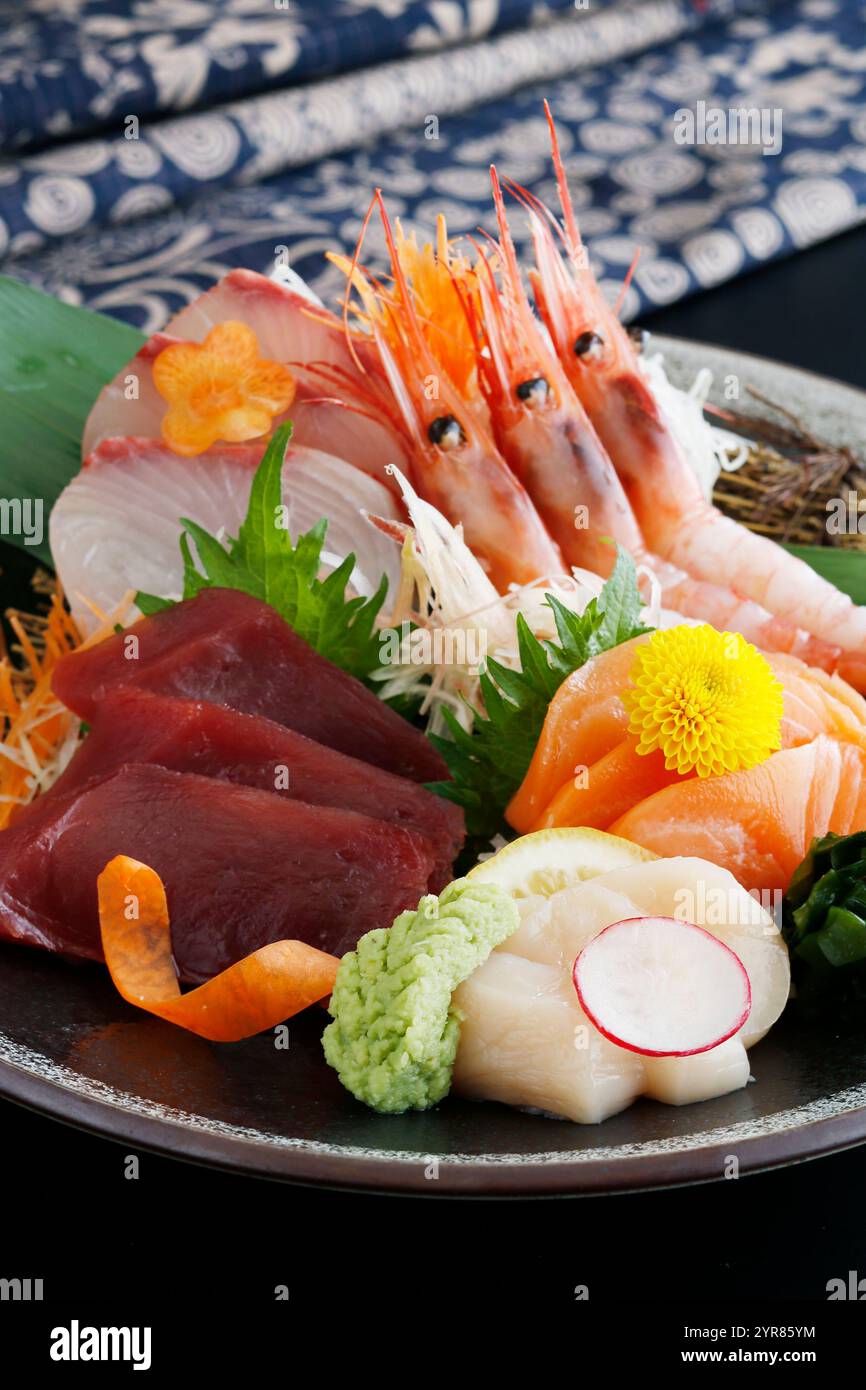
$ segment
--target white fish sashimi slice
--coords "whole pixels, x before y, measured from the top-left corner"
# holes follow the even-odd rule
[[[355,349],[363,365],[360,369],[348,346],[340,320],[326,309],[313,306],[303,294],[248,270],[235,270],[171,319],[164,333],[155,335],[100,394],[85,425],[82,457],[87,457],[104,439],[137,436],[159,438],[167,405],[152,384],[152,364],[159,352],[173,341],[202,342],[214,325],[231,320],[244,322],[254,331],[262,357],[288,365],[296,379],[297,395],[285,417],[294,421],[294,443],[335,455],[372,475],[394,492],[397,488],[386,471],[388,464],[408,469],[409,458],[402,436],[388,419],[388,395],[373,349],[361,341]],[[129,399],[129,377],[137,381],[138,398]]]
[[[77,622],[86,634],[97,625],[86,600],[104,612],[110,611],[131,588],[178,599],[184,586],[180,546],[181,517],[198,523],[215,536],[235,536],[246,512],[253,475],[262,453],[260,446],[222,445],[193,458],[179,457],[158,439],[127,438],[104,441],[61,495],[50,516],[49,537],[56,569]],[[353,551],[357,558],[350,585],[365,597],[374,591],[384,573],[392,589],[399,579],[399,549],[365,520],[365,511],[398,520],[399,514],[392,495],[371,477],[343,461],[321,452],[292,446],[287,452],[282,491],[292,536],[308,530],[324,516],[329,521],[322,567],[329,570]]]
[[[682,857],[631,865],[567,887],[546,898],[534,895],[520,901],[521,925],[455,993],[455,1002],[463,1015],[455,1072],[455,1089],[474,1098],[499,1100],[552,1113],[583,1123],[599,1122],[644,1095],[677,1105],[718,1096],[745,1085],[749,1076],[747,1049],[759,1040],[780,1015],[788,999],[790,976],[787,952],[773,918],[723,869],[699,859]],[[583,1012],[571,979],[575,957],[608,926],[624,918],[663,915],[689,921],[711,933],[736,954],[749,976],[753,1010],[741,1029],[725,1043],[693,1056],[653,1057],[637,1054],[603,1037]]]
[[[87,459],[103,440],[110,438],[139,437],[159,437],[161,430],[161,422],[168,405],[157,391],[152,378],[153,363],[162,350],[180,340],[164,332],[152,335],[135,356],[100,393],[87,418],[82,437],[82,460]]]
[[[168,334],[199,343],[216,324],[230,320],[242,321],[254,331],[263,357],[285,364],[296,376],[299,394],[288,413],[293,421],[295,442],[333,454],[372,474],[387,486],[395,486],[385,470],[390,464],[408,470],[409,458],[402,437],[383,415],[388,408],[388,392],[373,345],[357,341],[355,349],[361,368],[349,349],[342,322],[330,311],[313,307],[307,298],[289,287],[247,270],[232,270],[216,285],[174,316],[165,329]],[[306,402],[334,397],[371,411],[375,419],[346,407]]]

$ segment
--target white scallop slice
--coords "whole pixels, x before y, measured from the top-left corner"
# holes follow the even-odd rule
[[[680,857],[624,866],[542,897],[534,894],[519,901],[521,925],[458,990],[453,999],[464,1016],[454,1074],[454,1090],[477,1099],[490,1099],[539,1110],[582,1123],[596,1123],[621,1110],[643,1095],[676,1105],[717,1097],[745,1085],[750,1077],[746,1050],[761,1038],[782,1012],[788,999],[790,976],[787,952],[772,915],[737,883],[729,872],[699,858]],[[571,978],[576,956],[608,926],[625,918],[658,915],[674,918],[703,927],[737,955],[748,973],[752,997],[751,1015],[735,1035],[720,1045],[690,1057],[649,1057],[619,1046],[601,1034],[582,1009]],[[679,963],[687,991],[689,962],[684,953]]]

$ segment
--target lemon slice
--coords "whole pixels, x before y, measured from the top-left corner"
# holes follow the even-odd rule
[[[616,869],[657,859],[657,855],[627,840],[595,829],[566,827],[542,830],[528,834],[512,842],[469,872],[468,878],[497,883],[516,898],[538,895],[547,896],[576,883]]]

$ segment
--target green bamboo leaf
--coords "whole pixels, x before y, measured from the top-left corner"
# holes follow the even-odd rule
[[[85,421],[99,391],[135,354],[146,339],[140,332],[119,321],[60,301],[12,278],[0,276],[0,494],[7,499],[18,498],[42,503],[43,522],[41,544],[25,546],[23,536],[9,534],[5,539],[50,565],[47,522],[50,510],[62,489],[81,468],[81,440]]]
[[[805,561],[819,574],[849,596],[855,603],[866,604],[866,553],[836,546],[809,546],[789,545],[785,548]]]

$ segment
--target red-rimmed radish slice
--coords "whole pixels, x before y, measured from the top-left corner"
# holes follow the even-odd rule
[[[54,563],[74,616],[86,633],[98,625],[84,599],[110,613],[130,589],[178,599],[184,586],[180,545],[181,517],[194,521],[214,535],[235,536],[247,510],[251,482],[264,445],[218,445],[191,459],[176,455],[160,439],[126,438],[105,440],[61,494],[50,515],[49,537]],[[374,592],[384,572],[394,594],[399,578],[400,554],[396,544],[366,521],[370,511],[396,521],[400,514],[391,493],[367,474],[338,458],[292,444],[287,452],[282,480],[291,536],[309,530],[324,515],[329,521],[322,557],[324,570],[331,570],[352,551],[357,557],[351,587],[364,597]]]
[[[706,930],[673,917],[635,917],[613,923],[591,940],[575,960],[573,977],[581,1008],[601,1034],[619,1046],[649,1056],[690,1056],[717,1047],[741,1029],[751,1011],[751,989],[748,974],[737,954]]]

